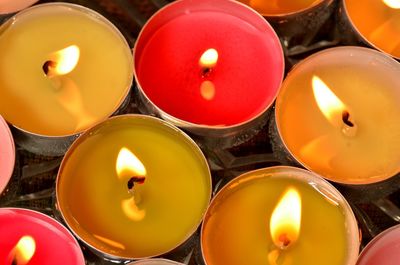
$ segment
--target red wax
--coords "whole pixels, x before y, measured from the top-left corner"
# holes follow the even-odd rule
[[[24,236],[29,236],[33,238],[36,244],[36,249],[31,259],[27,264],[30,265],[52,265],[56,264],[71,265],[85,265],[83,254],[77,242],[67,229],[53,219],[43,214],[31,210],[12,208],[0,208],[0,264],[9,265],[12,260],[13,255],[10,255],[20,239]]]
[[[189,7],[163,24],[146,40],[146,44],[136,44],[144,48],[136,48],[135,63],[138,82],[145,94],[157,107],[174,117],[191,123],[203,125],[219,125],[228,126],[243,123],[257,116],[268,108],[274,100],[281,83],[283,72],[283,58],[282,51],[279,41],[271,27],[264,21],[265,26],[254,25],[253,21],[262,18],[255,15],[238,16],[226,11],[207,9],[196,10],[196,1],[192,1],[193,7]],[[218,62],[207,77],[203,77],[199,61],[202,54],[210,48],[216,49],[219,55]],[[215,89],[215,95],[211,100],[203,97],[200,90],[201,83],[206,80],[213,82]],[[235,12],[242,8],[244,13],[253,12],[238,3]],[[165,10],[152,19],[157,20],[157,16],[165,15],[169,10]],[[170,10],[176,7],[170,6]],[[145,27],[143,31],[149,30]],[[213,1],[217,3],[222,1]]]

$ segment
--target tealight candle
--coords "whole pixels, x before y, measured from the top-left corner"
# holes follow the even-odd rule
[[[204,219],[201,235],[201,244],[204,260],[207,265],[238,265],[249,264],[256,265],[297,264],[354,265],[357,259],[359,247],[357,223],[350,207],[340,193],[326,181],[310,172],[302,169],[289,167],[272,167],[246,173],[233,180],[220,190],[213,199]]]
[[[400,225],[397,225],[384,231],[374,238],[363,250],[357,262],[357,265],[398,265],[400,258],[400,254],[399,250],[400,246]]]
[[[14,169],[15,157],[15,148],[13,138],[9,128],[5,120],[4,120],[0,114],[0,195],[7,185],[12,175]]]
[[[207,0],[197,1],[181,0],[169,4],[154,15],[143,28],[136,43],[134,51],[134,68],[140,94],[148,109],[174,124],[201,135],[226,134],[239,131],[237,127],[242,127],[265,117],[266,111],[274,101],[282,80],[284,66],[283,53],[279,40],[270,25],[258,14],[244,5],[233,1],[217,0]]]
[[[324,1],[325,0],[275,0],[271,1],[257,0],[239,0],[242,2],[250,6],[255,9],[260,13],[264,15],[269,16],[286,15],[301,12],[314,6],[315,6]]]
[[[141,260],[127,264],[134,265],[184,265],[184,264],[169,260],[159,258],[157,259],[147,259]]]
[[[75,135],[104,120],[116,111],[129,92],[133,76],[131,51],[127,43],[119,31],[107,20],[97,13],[84,7],[65,3],[54,3],[34,6],[19,13],[0,27],[0,49],[2,53],[0,60],[0,70],[2,93],[0,100],[0,112],[8,122],[20,129],[33,135],[45,136],[54,140],[64,137]],[[34,141],[25,146],[33,151],[40,148],[44,149],[43,142]],[[68,146],[63,145],[64,151]]]
[[[400,64],[388,56],[375,50],[358,47],[339,47],[322,51],[311,56],[299,63],[287,76],[276,102],[276,123],[280,137],[286,148],[295,159],[305,167],[335,182],[351,184],[364,184],[378,182],[394,176],[400,169],[400,143],[398,139],[398,133],[400,129],[400,107],[398,103],[400,99],[400,80],[397,78],[400,72]]]
[[[161,120],[147,116],[137,115],[116,116],[88,130],[71,146],[62,163],[59,171],[56,190],[58,206],[65,221],[75,234],[87,244],[105,256],[118,259],[137,259],[161,255],[174,249],[190,237],[199,225],[209,202],[211,190],[210,172],[204,156],[192,140],[178,129]]]
[[[364,1],[352,0],[343,0],[343,12],[349,21],[356,34],[366,43],[398,59],[400,58],[400,0],[368,0]]]
[[[0,263],[6,265],[42,265],[59,264],[62,260],[62,264],[71,265],[84,265],[85,261],[78,243],[68,230],[55,220],[45,215],[35,211],[25,209],[11,208],[0,208]]]

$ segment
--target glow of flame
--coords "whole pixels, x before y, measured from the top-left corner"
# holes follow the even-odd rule
[[[387,5],[389,7],[393,9],[400,9],[400,0],[383,0],[383,3]]]
[[[200,58],[199,63],[200,66],[204,68],[213,68],[217,64],[218,58],[218,53],[216,49],[210,48],[204,52]]]
[[[116,163],[116,170],[117,174],[120,179],[125,177],[140,176],[145,176],[146,174],[146,170],[144,166],[140,160],[127,148],[123,146],[119,152]]]
[[[56,52],[51,55],[51,61],[54,62],[54,65],[50,67],[49,71],[51,75],[64,75],[69,73],[74,70],[76,66],[78,63],[80,55],[80,51],[79,47],[75,45],[72,45]]]
[[[18,265],[24,265],[28,263],[30,261],[34,254],[36,249],[36,244],[34,239],[30,236],[23,236],[18,242],[15,247],[14,250],[15,250],[13,259],[16,263]]]
[[[94,237],[101,241],[102,241],[107,244],[119,249],[124,250],[127,248],[122,244],[118,242],[112,240],[102,236],[94,234]]]
[[[201,96],[206,100],[212,100],[215,96],[215,86],[212,81],[206,80],[201,83],[200,90]]]
[[[121,201],[121,207],[124,213],[127,217],[133,221],[139,221],[143,220],[146,214],[146,211],[143,209],[139,209],[135,201],[134,197],[132,197],[132,198],[124,200]]]
[[[294,243],[298,238],[300,230],[301,222],[301,199],[300,195],[296,189],[292,187],[287,189],[275,208],[272,214],[270,221],[270,233],[273,241],[276,246],[283,249]]]
[[[312,86],[315,99],[319,108],[325,117],[331,122],[335,120],[340,120],[342,112],[346,110],[346,106],[344,104],[329,88],[319,77],[313,75],[312,82]]]

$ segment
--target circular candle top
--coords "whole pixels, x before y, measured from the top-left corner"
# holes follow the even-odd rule
[[[298,162],[307,168],[335,182],[354,184],[372,183],[386,179],[398,173],[400,169],[400,142],[397,137],[400,129],[400,81],[398,77],[400,70],[400,64],[384,54],[374,50],[360,47],[340,47],[323,51],[313,55],[301,62],[288,74],[276,102],[276,114],[277,126],[284,144]]]
[[[181,0],[170,4],[154,15],[144,27],[136,43],[134,55],[136,80],[147,98],[159,109],[184,123],[219,127],[235,126],[249,121],[262,114],[274,101],[282,80],[284,66],[282,49],[279,40],[270,25],[259,15],[249,8],[237,2],[216,0],[190,1]],[[215,62],[202,63],[198,61],[210,51],[207,55],[215,56]]]
[[[0,114],[0,195],[7,185],[12,175],[14,169],[15,157],[15,148],[14,144],[13,137],[7,124]]]
[[[136,265],[184,265],[184,264],[169,260],[156,258],[157,259],[151,259],[141,260],[127,264]]]
[[[387,53],[397,58],[400,58],[400,2],[397,0],[366,0],[362,1],[356,0],[345,0],[344,4],[347,15],[355,29],[360,33],[364,40],[374,47]]]
[[[0,14],[6,14],[16,12],[23,9],[28,7],[34,4],[35,3],[39,1],[37,0],[1,0],[0,5]]]
[[[390,228],[381,233],[372,240],[363,250],[358,260],[357,265],[398,265],[400,258],[400,251],[399,253],[400,245],[400,224]]]
[[[130,49],[122,35],[112,24],[99,14],[86,8],[75,5],[62,3],[37,5],[21,12],[0,27],[0,45],[1,54],[0,59],[0,85],[2,92],[0,99],[0,112],[8,122],[21,129],[33,133],[48,136],[64,136],[78,133],[107,118],[116,110],[129,92],[133,76],[132,69],[132,58]]]
[[[60,209],[66,222],[76,235],[89,245],[111,256],[132,259],[156,256],[170,251],[186,240],[198,227],[210,199],[211,187],[210,173],[205,158],[194,142],[178,129],[159,119],[138,115],[128,115],[115,117],[89,130],[75,142],[65,156],[60,169],[57,184],[57,198]],[[121,152],[136,161],[140,164],[138,173],[120,175],[115,168]],[[130,177],[134,175],[145,177],[144,182],[133,187],[133,192],[128,191]]]
[[[45,215],[35,211],[25,209],[11,208],[0,208],[0,264],[11,264],[12,260],[21,256],[21,250],[16,250],[22,238],[30,237],[34,244],[31,258],[28,263],[30,265],[36,265],[59,264],[62,260],[62,264],[73,265],[85,264],[84,258],[78,243],[66,228],[53,219]],[[19,260],[20,264],[26,264]]]
[[[203,255],[207,265],[239,265],[250,264],[254,265],[279,264],[307,265],[311,264],[336,265],[354,265],[358,255],[358,233],[356,221],[350,207],[340,193],[332,186],[321,178],[301,169],[288,167],[272,167],[246,173],[233,180],[222,189],[214,198],[205,216],[202,228],[201,240]],[[274,245],[270,232],[270,219],[283,194],[289,187],[294,189],[299,193],[301,204],[301,211],[300,228],[297,240],[292,242],[286,249],[280,250]],[[286,206],[282,209],[290,208],[293,213],[292,202],[290,206]],[[286,219],[279,222],[284,224]]]
[[[325,0],[274,0],[270,1],[260,0],[238,0],[241,2],[246,4],[250,6],[256,10],[263,15],[268,16],[276,16],[289,15],[295,13],[299,13],[308,9],[318,4]]]

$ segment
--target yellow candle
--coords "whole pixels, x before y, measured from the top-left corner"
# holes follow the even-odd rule
[[[286,147],[296,160],[309,169],[335,182],[354,184],[363,184],[376,182],[389,178],[400,171],[400,143],[399,139],[400,123],[400,82],[398,78],[400,71],[400,64],[385,54],[370,49],[358,47],[341,47],[326,50],[311,56],[298,64],[288,75],[282,87],[276,103],[276,120],[279,133]]]
[[[88,131],[75,142],[67,153],[60,168],[57,184],[57,198],[59,207],[66,222],[73,232],[89,245],[111,256],[132,259],[156,256],[172,250],[186,240],[197,228],[207,207],[210,198],[211,188],[210,172],[204,156],[192,140],[176,128],[156,118],[138,115],[128,115],[113,118],[96,126]],[[138,181],[132,181],[133,176]]]
[[[400,58],[400,0],[345,0],[344,3],[346,13],[355,28],[368,43],[377,48],[397,58]]]
[[[314,6],[323,1],[324,0],[239,0],[239,1],[248,5],[256,10],[260,13],[267,16],[272,16],[281,15],[298,12],[302,11]]]
[[[70,4],[58,3],[34,6],[21,12],[0,27],[0,86],[2,91],[0,99],[0,112],[7,121],[19,128],[32,133],[48,136],[64,136],[78,133],[107,118],[117,109],[128,93],[131,85],[133,74],[133,68],[131,51],[125,40],[118,30],[102,16],[86,8]]]
[[[258,265],[308,265],[312,264],[325,265],[354,265],[358,255],[358,233],[356,221],[349,205],[335,188],[321,178],[307,171],[301,169],[288,167],[272,167],[246,173],[233,180],[222,189],[212,201],[204,219],[201,237],[203,256],[207,265],[241,265],[245,264]]]

